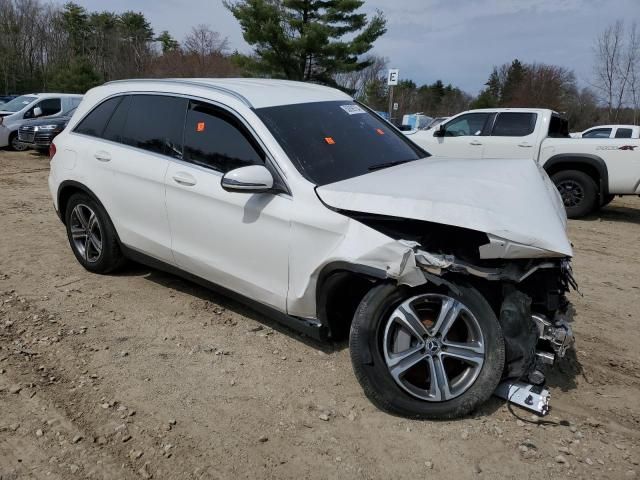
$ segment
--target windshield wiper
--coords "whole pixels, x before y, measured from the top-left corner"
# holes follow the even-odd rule
[[[398,165],[412,161],[410,160],[399,160],[397,161],[387,162],[374,165],[368,167],[368,171],[373,171]]]

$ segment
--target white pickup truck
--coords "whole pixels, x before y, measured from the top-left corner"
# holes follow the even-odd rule
[[[609,203],[617,195],[640,195],[640,139],[618,138],[587,138],[575,139],[569,137],[567,121],[554,111],[546,109],[502,108],[498,109],[482,109],[466,111],[452,117],[436,129],[421,131],[403,132],[412,140],[430,153],[439,157],[511,159],[518,158],[532,158],[548,173],[561,194],[568,216],[572,219],[586,215]]]

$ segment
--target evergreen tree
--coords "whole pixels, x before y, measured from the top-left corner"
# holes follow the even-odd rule
[[[509,67],[504,85],[501,92],[501,104],[504,106],[508,106],[516,97],[518,89],[520,88],[527,74],[526,67],[516,58]]]
[[[161,43],[162,54],[165,54],[169,52],[177,50],[179,47],[179,42],[173,38],[167,30],[164,30],[155,40]]]
[[[364,2],[360,0],[243,0],[233,1],[225,0],[225,5],[240,23],[244,38],[255,50],[255,55],[242,57],[242,64],[249,72],[280,78],[307,81],[315,81],[336,86],[334,78],[335,73],[359,71],[370,65],[371,60],[361,60],[360,57],[371,49],[375,40],[386,32],[386,21],[380,11],[369,21],[365,14],[357,12]]]

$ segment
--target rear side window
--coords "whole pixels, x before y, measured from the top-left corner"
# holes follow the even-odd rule
[[[615,138],[631,138],[632,136],[632,129],[626,128],[618,128],[615,135]]]
[[[524,113],[508,112],[506,113],[500,113],[494,124],[492,136],[519,137],[527,136],[534,132],[537,118],[537,113]]]
[[[121,137],[122,143],[152,152],[171,156],[177,158],[182,158],[182,131],[188,99],[158,95],[132,95]]]
[[[103,102],[92,110],[75,128],[74,131],[75,132],[96,137],[101,137],[105,128],[111,117],[114,111],[122,99],[122,97],[113,97]]]
[[[102,138],[115,142],[122,143],[122,135],[131,103],[132,96],[121,97],[121,100],[112,114],[102,134]]]
[[[582,138],[610,138],[612,129],[610,128],[599,128],[597,129],[593,129],[582,135]]]
[[[191,101],[189,107],[185,124],[184,143],[184,159],[189,162],[214,169],[224,173],[239,167],[258,164],[264,164],[264,155],[256,143],[236,118],[223,110],[202,102]]]
[[[62,107],[61,106],[61,98],[51,98],[43,100],[36,105],[38,107],[42,110],[42,116],[54,115],[60,112]]]

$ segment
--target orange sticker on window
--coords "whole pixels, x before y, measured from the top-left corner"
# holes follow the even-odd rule
[[[376,132],[380,135],[384,135],[385,133],[382,129],[378,128],[377,127]]]
[[[199,132],[203,132],[205,129],[205,122],[198,122],[196,127],[196,131]]]
[[[326,143],[330,145],[334,145],[335,144],[335,140],[331,137],[325,137],[324,139]]]

